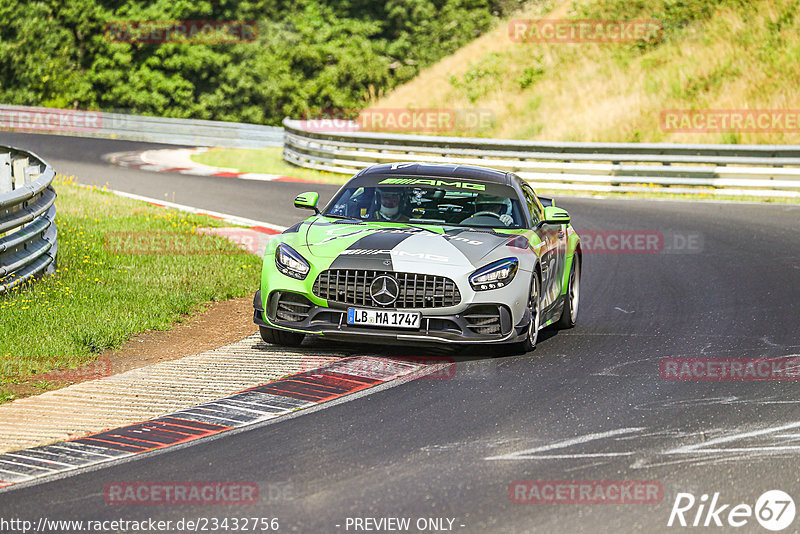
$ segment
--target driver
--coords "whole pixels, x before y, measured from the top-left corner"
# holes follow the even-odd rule
[[[480,195],[476,202],[476,215],[481,212],[487,212],[496,214],[502,223],[506,226],[511,226],[514,221],[512,215],[512,206],[511,199],[503,197],[488,195]]]
[[[400,191],[396,189],[376,188],[376,192],[378,196],[379,208],[377,215],[378,220],[393,221],[401,219],[400,206],[402,195]]]

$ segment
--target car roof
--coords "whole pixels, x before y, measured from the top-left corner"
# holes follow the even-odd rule
[[[419,162],[395,162],[397,163],[376,164],[362,170],[354,176],[360,178],[375,175],[402,175],[406,177],[411,176],[442,177],[455,177],[487,182],[510,185],[510,173],[480,166],[453,164],[442,164]]]

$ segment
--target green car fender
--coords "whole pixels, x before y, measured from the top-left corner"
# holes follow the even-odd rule
[[[310,254],[308,248],[305,244],[298,244],[296,237],[298,233],[292,234],[280,234],[268,242],[263,259],[261,277],[261,299],[262,309],[267,310],[266,301],[271,287],[278,287],[286,291],[295,291],[304,295],[315,304],[326,307],[328,306],[327,300],[316,297],[312,291],[314,282],[321,271],[327,268],[329,262],[322,261],[318,258],[314,258],[314,262],[309,260]],[[305,279],[301,280],[287,276],[278,271],[275,261],[276,248],[282,243],[287,244],[309,261],[310,269]]]
[[[575,255],[579,254],[580,238],[571,225],[567,225],[567,232],[568,236],[567,241],[567,256],[563,275],[562,286],[562,295],[566,294],[568,290],[569,278],[573,262],[575,261]]]

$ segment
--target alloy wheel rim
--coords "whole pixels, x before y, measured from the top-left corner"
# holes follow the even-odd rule
[[[580,278],[579,271],[574,268],[570,283],[570,299],[571,305],[570,310],[570,314],[572,322],[575,323],[577,318],[580,294]]]
[[[529,328],[529,339],[532,345],[535,345],[538,338],[538,334],[540,318],[539,309],[538,286],[538,279],[534,279],[530,305],[531,315],[532,319]]]

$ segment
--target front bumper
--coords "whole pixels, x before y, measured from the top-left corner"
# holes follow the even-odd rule
[[[254,323],[261,326],[320,336],[330,339],[354,342],[371,342],[397,344],[416,343],[500,344],[517,342],[525,339],[530,315],[525,316],[520,324],[513,325],[511,310],[504,304],[477,303],[466,307],[462,312],[455,314],[437,314],[435,309],[418,310],[423,312],[420,328],[412,330],[348,325],[346,321],[347,306],[328,307],[316,305],[300,293],[277,290],[271,292],[266,302],[266,313],[262,304],[260,289],[254,297]],[[278,305],[288,301],[294,311],[288,311],[284,305],[280,310]]]

